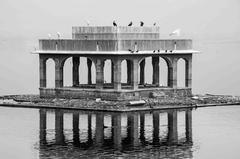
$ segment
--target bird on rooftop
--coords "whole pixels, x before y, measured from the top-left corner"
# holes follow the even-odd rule
[[[167,53],[167,50],[164,51]]]
[[[113,26],[117,26],[116,21],[115,23],[115,19],[113,22]]]
[[[160,49],[158,49],[158,52],[160,52]]]
[[[156,22],[152,25],[155,26],[156,26]]]
[[[153,50],[153,53],[155,53],[155,50]]]
[[[140,21],[140,26],[143,26],[144,24],[144,22],[142,21]]]
[[[135,52],[133,50],[129,49],[127,50],[130,51],[131,53]]]
[[[48,38],[51,39],[51,34],[48,34]]]
[[[57,32],[57,36],[59,40],[61,36],[60,32]]]
[[[132,20],[128,25],[128,26],[132,26],[133,22],[132,24]]]
[[[86,20],[87,27],[88,26],[90,25],[90,21],[88,20]]]

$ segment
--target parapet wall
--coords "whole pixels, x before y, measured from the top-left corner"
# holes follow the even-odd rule
[[[173,40],[175,39],[167,40],[81,40],[65,39],[53,40],[45,39],[41,39],[43,40],[39,40],[39,49],[42,50],[51,50],[72,51],[126,51],[131,48],[133,51],[136,46],[138,50],[146,51],[147,50],[174,50],[176,44],[176,49],[179,50],[191,50],[192,48],[192,40],[188,39],[179,39]]]
[[[87,26],[89,27],[72,27],[72,37],[73,39],[90,40],[131,40],[129,39],[141,40],[145,39],[146,40],[155,40],[159,39],[160,33],[160,28],[158,27],[138,27],[120,26],[116,27],[108,26],[99,26],[91,27]]]

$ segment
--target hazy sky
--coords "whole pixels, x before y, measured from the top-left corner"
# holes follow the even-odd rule
[[[55,36],[58,30],[66,38],[71,38],[71,27],[74,26],[86,25],[86,20],[90,21],[92,25],[111,25],[114,19],[121,25],[126,25],[131,21],[138,26],[140,20],[144,21],[146,25],[150,26],[156,21],[161,28],[161,35],[163,38],[175,29],[180,28],[182,31],[182,37],[193,38],[194,42],[194,48],[203,53],[194,56],[193,71],[193,87],[194,93],[205,93],[232,94],[240,95],[240,88],[239,84],[240,78],[240,52],[239,54],[240,46],[240,0],[148,0],[84,0],[67,0],[63,1],[57,0],[24,0],[18,1],[14,0],[0,0],[0,94],[31,93],[37,93],[38,87],[38,57],[29,53],[38,45],[37,38],[46,38],[49,33]]]

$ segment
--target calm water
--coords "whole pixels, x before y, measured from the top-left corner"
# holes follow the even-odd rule
[[[219,107],[205,108],[190,110],[185,109],[177,110],[147,112],[133,113],[121,113],[85,112],[81,111],[73,112],[72,111],[37,109],[15,108],[10,108],[0,107],[0,156],[5,159],[20,158],[30,159],[41,158],[137,158],[210,158],[240,158],[240,153],[239,149],[240,141],[240,106],[229,106],[227,107]]]

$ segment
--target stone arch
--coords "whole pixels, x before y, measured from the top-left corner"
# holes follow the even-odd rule
[[[150,56],[142,58],[139,62],[138,69],[138,81],[139,79],[138,83],[141,85],[146,84],[152,84],[153,78],[152,79],[153,75],[152,59],[152,56]]]
[[[73,67],[73,57],[70,57],[66,58],[63,62],[63,86],[66,87],[72,87],[73,85],[72,79],[73,75],[72,71]]]
[[[121,83],[125,83],[126,85],[127,81],[127,59],[125,59],[121,61]]]
[[[94,61],[93,62],[92,58],[88,57],[80,57],[79,74],[79,78],[80,84],[96,84],[96,69]]]
[[[130,59],[125,59],[121,60],[121,83],[128,84],[126,85],[130,85],[132,84],[133,74],[133,61]]]
[[[177,78],[178,76],[177,81],[177,86],[180,87],[186,87],[186,70],[187,60],[184,58],[179,58],[177,61]]]
[[[105,59],[104,62],[104,83],[113,83],[112,79],[113,81],[113,69],[112,71],[113,67],[113,63],[111,59]]]
[[[159,70],[159,74],[160,86],[166,87],[167,85],[168,87],[168,73],[169,69],[168,71],[169,65],[169,61],[165,59],[167,58],[160,57],[159,61],[159,65],[160,69]]]
[[[44,62],[46,65],[46,87],[49,88],[54,88],[55,86],[55,60],[52,58],[46,58]]]

